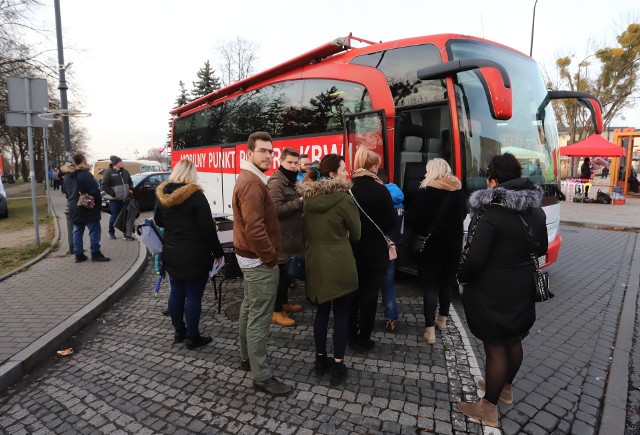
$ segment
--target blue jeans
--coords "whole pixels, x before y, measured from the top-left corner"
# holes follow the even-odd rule
[[[388,268],[385,275],[382,286],[382,294],[385,316],[385,320],[398,320],[399,316],[399,311],[396,299],[396,295],[394,283],[395,279],[395,260],[389,262]]]
[[[172,323],[177,334],[184,335],[188,337],[196,337],[200,336],[199,329],[199,323],[201,312],[201,303],[205,287],[208,280],[208,274],[206,273],[200,277],[189,281],[182,280],[174,277],[169,274],[170,285],[171,289],[168,304]]]
[[[89,232],[90,246],[90,250],[92,254],[100,252],[100,245],[101,231],[100,222],[73,224],[73,233],[74,255],[80,255],[84,252],[83,245],[83,237],[85,226],[88,228]]]
[[[114,224],[116,219],[118,215],[122,209],[125,203],[124,201],[120,201],[110,200],[109,205],[111,213],[109,221],[109,226],[108,233],[115,233]]]

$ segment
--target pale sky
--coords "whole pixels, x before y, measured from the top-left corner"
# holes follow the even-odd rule
[[[169,113],[178,94],[180,79],[189,91],[198,71],[207,59],[217,66],[216,47],[221,41],[239,37],[259,44],[257,71],[266,69],[351,32],[356,36],[373,41],[387,41],[410,37],[442,33],[459,33],[482,37],[510,46],[529,54],[534,0],[464,0],[437,2],[432,0],[358,1],[330,0],[251,0],[235,1],[179,0],[112,0],[108,1],[60,0],[66,63],[72,62],[73,81],[69,83],[83,100],[69,93],[69,107],[91,113],[90,117],[80,119],[89,134],[89,160],[115,155],[132,159],[136,150],[143,156],[149,148],[163,147],[168,131]],[[640,11],[637,0],[614,0],[607,2],[591,0],[537,0],[533,56],[539,63],[551,66],[557,56],[574,54],[576,64],[603,45],[614,46],[616,37],[634,17],[638,20]],[[41,49],[55,49],[55,20],[53,0],[44,0],[45,5],[34,19],[52,31],[50,40],[42,44]],[[614,125],[640,127],[640,106]]]

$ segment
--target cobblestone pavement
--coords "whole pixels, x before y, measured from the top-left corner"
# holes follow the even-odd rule
[[[398,334],[376,332],[376,349],[364,357],[348,355],[349,374],[344,388],[330,388],[328,379],[319,379],[312,373],[313,359],[312,311],[308,308],[295,316],[299,326],[292,328],[272,327],[269,350],[274,373],[297,388],[289,398],[272,398],[252,390],[251,376],[240,369],[236,321],[214,312],[215,302],[209,290],[205,298],[202,331],[213,335],[214,342],[200,351],[189,351],[182,345],[173,345],[170,321],[159,313],[166,303],[166,285],[157,299],[151,297],[155,277],[148,267],[137,285],[70,345],[76,350],[72,356],[53,360],[26,377],[0,399],[0,431],[11,433],[113,432],[128,433],[189,433],[193,432],[252,433],[415,433],[423,430],[449,434],[455,431],[481,433],[480,424],[466,422],[462,414],[453,410],[454,403],[474,389],[469,362],[459,333],[454,328],[432,349],[421,338],[423,320],[419,300],[402,296],[399,301],[405,316]],[[226,293],[225,307],[241,298],[240,284],[234,284]],[[293,300],[302,301],[300,289],[295,291]]]
[[[94,263],[90,260],[79,264],[75,264],[73,255],[67,255],[68,245],[65,213],[66,203],[65,196],[57,191],[52,191],[51,195],[61,230],[60,244],[44,259],[34,264],[28,269],[0,282],[0,365],[9,360],[65,320],[75,316],[81,308],[90,303],[125,274],[136,260],[140,251],[139,242],[127,242],[122,239],[110,240],[106,237],[109,215],[103,213],[101,224],[102,232],[101,251],[112,260],[104,263]],[[88,230],[84,232],[84,248],[89,256]]]
[[[375,350],[364,357],[347,353],[349,376],[343,388],[331,388],[327,379],[318,379],[313,372],[312,311],[307,303],[303,312],[296,314],[297,328],[272,327],[269,345],[270,361],[276,375],[295,386],[295,393],[286,398],[272,398],[251,389],[251,376],[240,369],[236,322],[217,312],[210,285],[205,298],[201,330],[214,336],[213,344],[198,351],[188,351],[183,345],[173,344],[170,321],[159,313],[166,303],[167,288],[165,283],[158,299],[152,296],[155,277],[149,268],[123,298],[68,344],[76,350],[71,356],[49,360],[0,397],[0,432],[15,433],[366,433],[482,433],[483,428],[455,410],[455,401],[476,398],[475,378],[481,374],[482,353],[478,342],[461,327],[464,315],[457,300],[448,332],[438,336],[438,344],[431,349],[421,338],[423,319],[419,289],[407,278],[399,282],[401,321],[398,333],[385,333],[381,321],[377,326]],[[559,260],[550,270],[556,298],[538,306],[538,321],[524,342],[525,360],[514,386],[514,405],[500,405],[503,433],[597,433],[621,304],[638,234],[562,226],[565,243]],[[223,308],[231,314],[241,297],[240,282],[226,284]],[[301,289],[292,290],[292,301],[304,303]]]
[[[634,339],[631,352],[629,388],[627,408],[628,407],[625,435],[637,435],[640,431],[640,316],[636,316],[634,328]],[[640,298],[636,304],[636,311],[640,311]]]
[[[598,433],[603,407],[603,402],[622,304],[632,257],[638,241],[638,234],[562,226],[561,231],[564,241],[559,260],[549,269],[551,285],[556,297],[550,301],[537,305],[537,320],[528,337],[523,341],[524,361],[514,383],[514,405],[500,404],[503,432],[509,434],[521,433],[536,434],[559,433],[592,434]],[[481,343],[471,337],[470,341],[481,366],[484,359]],[[455,304],[462,313],[461,304]]]

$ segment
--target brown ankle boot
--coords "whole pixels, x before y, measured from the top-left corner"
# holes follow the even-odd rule
[[[438,327],[439,331],[443,332],[447,331],[447,323],[446,325],[447,320],[447,316],[442,316],[438,315],[435,322],[437,327]]]
[[[426,341],[429,345],[435,345],[436,343],[435,328],[436,327],[433,326],[429,327],[425,327],[424,333],[424,337]]]
[[[508,404],[513,404],[513,396],[512,385],[507,383],[503,387],[500,394],[500,399],[503,403]],[[478,381],[477,385],[480,390],[486,391],[486,383],[484,379]]]
[[[483,398],[474,403],[460,402],[457,405],[459,410],[469,417],[482,421],[480,422],[486,426],[497,427],[498,425],[498,416],[497,405],[493,404],[485,399]]]

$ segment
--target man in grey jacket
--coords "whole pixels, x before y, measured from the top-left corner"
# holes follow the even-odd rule
[[[131,194],[132,182],[130,175],[123,165],[122,159],[117,156],[113,155],[109,157],[111,162],[108,169],[104,171],[102,182],[102,190],[111,197],[109,204],[111,215],[109,222],[108,234],[110,239],[116,239],[114,224],[117,217],[124,205],[127,198]],[[124,238],[127,240],[135,240],[132,236],[125,234]]]

